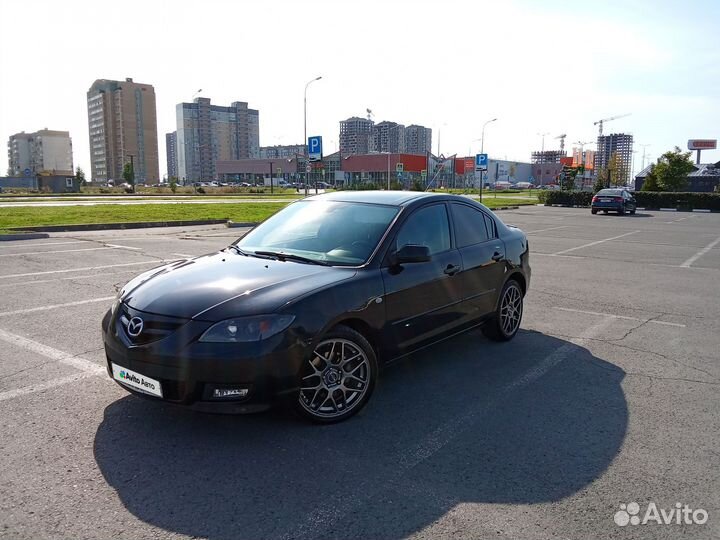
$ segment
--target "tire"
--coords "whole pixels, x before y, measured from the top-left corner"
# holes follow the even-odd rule
[[[294,404],[295,412],[305,419],[318,424],[330,424],[343,421],[358,413],[365,405],[371,396],[379,373],[376,355],[368,340],[361,333],[340,324],[325,334],[316,346],[310,358],[305,360],[301,369],[299,389]]]
[[[623,205],[618,211],[618,215],[623,216],[621,215],[625,215],[625,208]]]
[[[591,213],[592,215],[596,215],[598,211],[596,210],[598,209],[591,209]]]
[[[482,330],[485,336],[494,341],[509,341],[516,335],[521,323],[523,311],[523,294],[522,289],[516,280],[511,279],[506,282],[503,288],[500,295],[496,312],[493,317],[482,326]],[[513,310],[508,310],[508,302],[514,306]]]
[[[631,210],[630,213],[629,211],[630,215],[635,215],[636,213],[636,209]]]
[[[608,210],[603,210],[603,214],[607,215],[608,214]]]

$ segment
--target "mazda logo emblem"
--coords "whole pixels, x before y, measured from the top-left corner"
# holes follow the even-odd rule
[[[138,337],[143,329],[144,321],[139,317],[133,317],[129,322],[127,328],[127,332],[129,336],[134,337]]]

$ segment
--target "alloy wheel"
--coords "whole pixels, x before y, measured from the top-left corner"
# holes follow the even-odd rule
[[[347,339],[333,338],[320,342],[306,362],[301,380],[299,403],[303,409],[313,416],[324,419],[330,419],[346,414],[360,404],[370,385],[371,370],[368,358],[359,345]]]
[[[500,319],[500,326],[504,334],[509,336],[515,333],[519,326],[521,320],[523,307],[522,300],[522,294],[518,286],[513,283],[506,289],[501,302]]]

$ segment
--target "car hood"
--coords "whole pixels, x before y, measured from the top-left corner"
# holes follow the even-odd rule
[[[354,276],[357,270],[346,268],[329,267],[288,261],[284,262],[241,255],[228,251],[176,262],[145,272],[128,283],[120,294],[124,303],[137,310],[160,315],[192,319],[214,321],[235,317],[274,312],[287,303],[309,293]]]

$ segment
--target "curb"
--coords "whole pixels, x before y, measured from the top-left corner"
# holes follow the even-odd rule
[[[51,236],[46,233],[35,232],[33,233],[26,233],[4,234],[6,235],[0,234],[0,241],[28,240],[37,239],[49,238]]]
[[[499,207],[494,209],[490,209],[494,212],[500,210],[511,210],[518,209],[521,207],[519,206],[507,206],[503,207]]]
[[[237,228],[250,227],[254,227],[260,223],[261,222],[234,222],[230,220],[226,221],[226,226],[229,228]]]
[[[227,223],[227,220],[221,219],[213,220],[168,221],[154,222],[140,222],[88,224],[68,225],[41,226],[35,227],[10,228],[7,230],[17,230],[39,232],[59,232],[90,231],[145,228],[165,227],[188,226],[200,225],[223,224]]]

